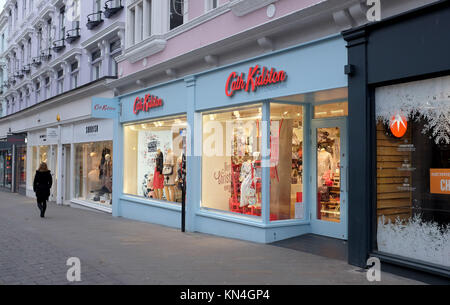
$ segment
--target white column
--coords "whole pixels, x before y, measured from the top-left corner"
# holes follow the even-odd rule
[[[111,70],[110,65],[111,67],[110,52],[109,45],[106,40],[103,40],[102,43],[102,55],[103,59],[102,62],[102,66],[103,76],[110,76],[111,74]]]
[[[138,6],[135,6],[135,44],[140,42],[141,41],[142,33],[142,8],[140,5],[136,5]]]
[[[151,23],[151,19],[152,21],[151,14],[151,6],[149,0],[143,0],[143,38],[144,40],[149,37],[151,36],[151,27],[150,29]]]
[[[58,134],[57,155],[57,192],[56,190],[57,196],[56,203],[61,206],[63,202],[62,197],[63,199],[63,191],[64,175],[64,171],[62,166],[63,156],[63,149],[61,141],[61,129],[62,131],[61,125],[58,125]]]
[[[70,200],[74,198],[75,184],[75,146],[72,142],[70,145],[70,194],[68,199],[70,199]],[[73,130],[73,126],[72,124],[72,128]]]
[[[134,43],[134,38],[135,16],[134,12],[131,10],[127,9],[127,17],[126,28],[127,32],[126,39],[126,46],[129,47],[133,45]]]

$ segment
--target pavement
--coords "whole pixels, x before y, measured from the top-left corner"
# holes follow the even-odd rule
[[[81,281],[75,284],[113,285],[127,284],[233,285],[328,284],[374,284],[367,281],[365,272],[340,260],[279,246],[258,244],[197,233],[183,233],[171,228],[114,217],[107,214],[68,207],[49,204],[45,219],[41,219],[34,200],[17,194],[0,192],[0,285],[25,284],[49,285],[56,284],[73,284],[67,280],[66,275],[71,266],[67,266],[67,258],[78,257],[81,263]],[[424,283],[397,275],[383,272],[379,284],[422,284]]]

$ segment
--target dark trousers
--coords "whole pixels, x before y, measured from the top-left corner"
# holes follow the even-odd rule
[[[37,204],[39,209],[41,212],[41,217],[44,217],[45,216],[45,212],[47,207],[47,200],[45,199],[40,199],[38,197],[37,201]]]

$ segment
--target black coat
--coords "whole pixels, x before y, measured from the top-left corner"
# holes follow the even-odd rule
[[[164,160],[163,154],[161,151],[156,157],[156,168],[158,172],[159,170],[159,173],[162,173],[163,169],[163,165],[164,161],[163,158]]]
[[[36,175],[35,176],[33,185],[33,189],[36,194],[37,199],[43,199],[48,200],[48,199],[50,195],[50,190],[52,186],[52,176],[50,172],[51,171],[36,171]]]

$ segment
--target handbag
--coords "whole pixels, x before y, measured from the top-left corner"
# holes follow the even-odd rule
[[[163,168],[162,174],[168,176],[172,175],[173,173],[173,166],[171,165],[165,165]]]

